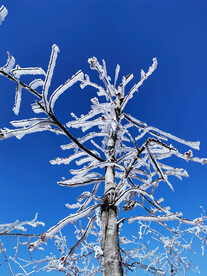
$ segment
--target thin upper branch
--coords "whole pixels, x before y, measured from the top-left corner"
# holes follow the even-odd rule
[[[66,128],[62,125],[51,111],[49,112],[37,101],[36,101],[38,104],[44,111],[55,123],[68,137],[69,138],[81,149],[91,156],[98,160],[98,161],[103,162],[104,160],[100,157],[96,155],[93,153],[79,142]],[[14,77],[7,73],[2,70],[0,70],[0,74],[4,76],[8,79],[18,84],[19,83],[20,85],[31,93],[38,97],[41,101],[42,100],[42,96],[35,90],[30,87],[26,84],[20,81]]]

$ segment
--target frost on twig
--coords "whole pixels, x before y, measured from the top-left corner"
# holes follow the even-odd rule
[[[166,235],[154,229],[151,224],[139,222],[139,228],[138,237],[133,236],[132,240],[127,240],[125,237],[120,240],[125,247],[123,251],[124,255],[124,260],[127,271],[134,270],[140,268],[151,273],[155,275],[185,275],[189,270],[200,273],[198,267],[194,266],[190,258],[189,259],[189,254],[196,254],[193,250],[193,240],[192,236],[188,238],[188,228],[184,230],[181,230],[181,224],[176,228],[170,234],[170,232]],[[133,246],[128,247],[128,243],[133,244]],[[142,242],[146,239],[147,241],[146,243]]]
[[[11,274],[12,275],[14,275],[12,271],[12,262],[18,262],[20,246],[21,247],[24,245],[28,245],[30,239],[40,237],[41,235],[42,234],[38,234],[30,233],[31,229],[28,232],[27,227],[37,228],[35,227],[46,225],[42,222],[37,220],[37,214],[36,214],[34,219],[30,221],[19,222],[18,220],[12,223],[0,224],[0,266],[6,264],[8,267]],[[13,245],[13,250],[8,246],[7,245],[9,238]],[[24,271],[25,273],[24,269],[22,269],[22,273]],[[15,244],[16,241],[16,246]],[[24,275],[26,274],[21,274]]]

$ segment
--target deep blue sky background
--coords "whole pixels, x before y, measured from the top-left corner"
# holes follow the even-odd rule
[[[16,62],[22,67],[39,66],[47,70],[52,45],[56,43],[59,47],[60,51],[54,76],[51,91],[65,81],[80,69],[89,74],[93,80],[97,80],[96,72],[90,71],[87,61],[88,57],[95,56],[99,59],[105,58],[109,74],[113,77],[117,62],[121,67],[121,76],[133,72],[135,77],[131,85],[140,78],[140,69],[147,70],[152,63],[152,58],[157,57],[159,65],[157,69],[141,88],[139,92],[128,106],[126,111],[139,119],[181,138],[194,141],[201,140],[201,150],[194,153],[201,157],[207,157],[207,151],[206,131],[207,111],[207,1],[201,0],[174,0],[170,1],[162,0],[64,0],[7,0],[0,3],[5,5],[10,12],[0,28],[0,65],[4,65],[7,59],[6,50],[16,57]],[[58,156],[67,156],[58,146],[68,142],[65,138],[44,132],[26,136],[20,141],[15,138],[0,142],[0,192],[1,196],[0,207],[0,223],[11,222],[18,218],[20,221],[32,218],[37,211],[39,215],[39,219],[46,222],[46,228],[50,227],[69,213],[64,204],[73,201],[76,195],[80,194],[81,189],[73,190],[61,187],[55,183],[63,176],[68,177],[68,168],[64,166],[52,166],[48,161]],[[170,179],[175,189],[174,194],[169,188],[162,185],[159,192],[165,197],[166,203],[172,206],[174,211],[183,211],[185,217],[193,218],[200,215],[200,205],[207,209],[206,167],[196,163],[188,163],[178,160],[176,166],[187,168],[191,178],[185,179],[181,182],[174,178]],[[12,83],[1,77],[0,82],[0,127],[12,127],[9,123],[12,120],[28,118],[32,114],[29,110],[29,103],[33,102],[33,97],[23,90],[21,111],[19,117],[15,116],[12,111],[14,101],[15,87]],[[90,98],[96,95],[92,89],[81,90],[77,85],[57,101],[55,112],[62,122],[67,122],[70,118],[70,111],[78,114],[85,113],[89,110]],[[199,256],[195,258],[200,267],[202,276],[206,273],[205,257]],[[182,151],[188,151],[187,147],[181,147]]]

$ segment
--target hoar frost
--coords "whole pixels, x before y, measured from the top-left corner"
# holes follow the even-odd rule
[[[24,135],[47,130],[56,134],[63,134],[70,142],[60,147],[70,152],[68,157],[59,157],[51,161],[51,165],[62,164],[69,165],[73,162],[68,179],[64,177],[57,183],[62,186],[73,187],[91,185],[89,191],[84,190],[74,203],[66,203],[66,207],[73,212],[39,235],[35,241],[28,240],[27,246],[31,252],[47,243],[49,239],[54,239],[60,255],[59,259],[52,255],[42,260],[37,261],[31,260],[28,264],[35,265],[46,264],[40,269],[49,271],[56,270],[67,275],[93,275],[101,271],[105,275],[123,275],[123,268],[126,273],[131,270],[143,269],[157,275],[164,275],[174,266],[174,273],[185,272],[193,267],[180,254],[185,250],[190,250],[192,242],[183,244],[182,234],[190,233],[197,237],[201,240],[203,248],[206,243],[207,229],[205,225],[206,215],[192,220],[184,218],[181,212],[173,212],[170,207],[165,205],[164,198],[156,198],[156,191],[162,181],[173,190],[170,177],[174,176],[181,180],[189,175],[186,170],[167,165],[162,161],[174,155],[186,161],[192,161],[207,164],[207,159],[195,157],[193,151],[189,149],[182,153],[170,143],[174,142],[198,150],[200,142],[193,142],[184,140],[141,121],[124,111],[125,107],[139,89],[146,79],[151,76],[158,64],[155,57],[147,72],[141,69],[141,79],[127,90],[134,76],[130,74],[123,78],[119,84],[120,65],[116,67],[114,80],[108,75],[105,60],[100,64],[95,56],[88,59],[91,69],[97,71],[103,85],[96,84],[90,80],[89,76],[80,70],[53,91],[51,91],[51,84],[59,49],[57,45],[53,45],[47,72],[40,67],[21,68],[18,64],[15,68],[15,58],[8,53],[8,58],[6,63],[0,70],[1,75],[16,83],[16,96],[13,110],[16,115],[20,114],[22,102],[22,88],[34,95],[35,99],[31,106],[35,114],[34,118],[12,121],[13,129],[3,128],[0,133],[0,140],[16,136],[20,140]],[[87,85],[95,90],[96,94],[91,100],[91,108],[87,114],[80,114],[71,113],[71,120],[64,126],[59,120],[54,111],[54,106],[61,95],[78,82],[83,90]],[[130,239],[118,233],[125,221],[138,223],[136,227],[139,238],[134,237]],[[67,225],[74,225],[77,241],[71,248],[67,247],[66,239],[61,233]],[[141,241],[147,234],[157,239],[164,247],[165,253],[159,252],[159,247],[151,249]],[[152,222],[156,222],[161,226],[167,229],[172,237],[168,238],[153,229]],[[21,75],[34,76],[34,80],[28,84],[21,81]],[[176,229],[168,226],[168,221],[178,221],[180,226]],[[3,5],[0,9],[0,24],[6,15],[6,11]],[[128,217],[122,214],[133,210],[137,209],[137,215]],[[80,129],[83,134],[78,137],[73,136],[73,129]],[[11,232],[16,229],[12,223],[3,227]],[[98,265],[92,264],[91,254],[98,260]],[[1,241],[0,246],[1,253],[4,254],[4,246]],[[25,274],[25,267],[18,261],[19,266]],[[185,230],[181,230],[182,224],[189,225]],[[146,214],[140,215],[139,208],[143,209]],[[101,188],[104,184],[104,194],[101,196]],[[78,264],[84,261],[84,268]],[[129,244],[135,249],[128,249]],[[41,92],[35,91],[37,87]],[[16,258],[11,259],[16,262]],[[173,259],[174,263],[169,262]]]

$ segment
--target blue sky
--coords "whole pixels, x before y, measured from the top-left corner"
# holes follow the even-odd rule
[[[162,0],[61,0],[57,1],[51,0],[7,0],[0,3],[5,5],[9,12],[0,29],[0,65],[4,65],[7,58],[6,51],[10,52],[21,67],[39,66],[47,70],[52,44],[57,44],[60,49],[51,89],[56,88],[80,69],[89,74],[93,79],[98,80],[95,72],[90,70],[87,60],[90,56],[95,56],[100,60],[105,59],[109,73],[113,77],[117,62],[121,67],[121,76],[132,72],[135,76],[134,81],[140,79],[140,69],[147,70],[152,63],[152,57],[158,58],[158,68],[144,84],[133,100],[127,107],[126,111],[141,120],[184,139],[201,142],[201,150],[194,154],[200,157],[207,157],[207,144],[206,140],[207,128],[207,114],[206,110],[207,102],[207,16],[207,2],[203,0],[174,0],[170,1]],[[48,228],[67,215],[68,211],[63,204],[73,201],[76,195],[80,194],[81,189],[72,190],[67,188],[60,187],[55,183],[63,176],[68,177],[68,168],[64,166],[52,166],[48,161],[57,157],[66,156],[59,146],[67,142],[65,138],[44,132],[26,136],[20,140],[14,138],[0,142],[0,171],[1,179],[0,192],[1,196],[0,207],[0,223],[11,222],[17,219],[22,220],[31,219],[37,211],[40,220],[45,221]],[[176,211],[183,211],[185,217],[193,218],[200,215],[200,204],[207,210],[206,167],[195,163],[186,163],[179,160],[176,166],[187,168],[190,178],[178,181],[173,177],[171,181],[176,189],[174,193],[167,187],[161,185],[159,193],[163,195],[168,203]],[[29,109],[29,104],[34,100],[27,92],[23,91],[21,111],[18,119],[12,112],[15,93],[15,86],[7,80],[0,77],[0,127],[11,127],[9,121],[26,118],[32,114]],[[95,91],[89,89],[81,90],[78,86],[74,86],[71,90],[58,100],[55,111],[62,122],[67,122],[70,118],[70,111],[78,114],[85,113],[89,110],[90,98],[95,96]],[[206,267],[204,263],[204,258],[196,257],[196,261],[200,265],[201,275],[205,275]],[[181,147],[184,151],[188,149]]]

